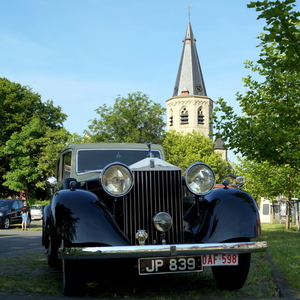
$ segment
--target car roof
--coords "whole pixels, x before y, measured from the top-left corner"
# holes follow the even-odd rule
[[[68,149],[72,149],[76,151],[78,149],[139,149],[148,150],[148,146],[146,144],[142,143],[81,143],[77,144],[74,144],[70,145],[63,150],[64,151]],[[151,144],[151,150],[157,150],[161,151],[162,155],[164,155],[163,147],[161,145],[155,144]]]
[[[1,200],[10,201],[16,201],[16,200],[20,201],[24,201],[26,200],[18,199],[19,198],[15,199],[1,198],[0,197],[0,202]]]

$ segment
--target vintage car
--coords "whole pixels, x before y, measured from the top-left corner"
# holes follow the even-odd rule
[[[238,289],[244,285],[248,274],[252,252],[263,251],[267,248],[266,242],[257,240],[261,232],[260,221],[256,203],[250,195],[237,187],[229,187],[229,182],[225,181],[221,187],[215,188],[215,175],[210,166],[200,162],[196,162],[188,167],[185,171],[165,161],[163,148],[159,145],[143,144],[130,144],[88,143],[71,145],[62,151],[57,162],[57,175],[48,179],[48,183],[52,186],[53,194],[51,202],[44,209],[42,244],[46,250],[49,265],[54,266],[61,262],[63,269],[63,291],[65,295],[74,295],[85,294],[86,280],[82,260],[116,261],[120,264],[130,261],[140,275],[153,275],[173,273],[200,272],[205,267],[211,267],[216,281],[221,288]]]

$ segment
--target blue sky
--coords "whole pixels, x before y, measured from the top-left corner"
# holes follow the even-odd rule
[[[5,77],[11,81],[30,86],[34,92],[40,93],[43,101],[53,100],[55,106],[61,106],[64,113],[69,116],[64,126],[72,133],[82,134],[83,130],[87,129],[90,120],[97,117],[94,110],[103,104],[112,105],[118,95],[126,97],[128,93],[139,91],[149,95],[150,99],[165,106],[165,101],[172,96],[174,86],[188,20],[188,9],[189,1],[177,0],[17,0],[0,0],[0,77]],[[190,19],[194,35],[197,40],[197,47],[208,96],[216,101],[220,96],[239,111],[235,99],[236,92],[244,90],[242,79],[251,72],[244,68],[244,60],[257,60],[259,52],[257,47],[259,40],[255,38],[263,31],[264,21],[257,21],[257,11],[246,7],[250,0],[191,0]]]

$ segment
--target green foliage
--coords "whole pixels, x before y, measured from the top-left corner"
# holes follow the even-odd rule
[[[214,152],[213,149],[214,143],[208,138],[203,135],[198,133],[194,131],[190,133],[185,134],[174,131],[170,131],[165,133],[162,145],[164,148],[166,161],[175,165],[185,171],[188,166],[195,162],[202,162],[207,164],[212,167],[216,174],[217,182],[219,182],[227,177],[230,172],[228,167],[228,163],[223,160],[220,155]]]
[[[42,102],[41,97],[38,93],[34,93],[30,87],[11,82],[5,78],[0,78],[0,113],[1,117],[0,128],[1,133],[0,146],[0,181],[5,177],[6,181],[3,185],[8,187],[12,190],[17,191],[31,187],[42,174],[40,169],[38,160],[41,155],[41,151],[45,152],[47,147],[46,140],[42,141],[46,132],[49,136],[48,139],[49,143],[51,134],[53,139],[51,142],[54,146],[57,140],[52,135],[63,129],[62,124],[66,120],[67,116],[62,112],[60,107],[54,107],[52,101]],[[54,158],[48,157],[48,161]]]
[[[267,31],[260,36],[262,50],[257,65],[249,61],[245,63],[246,67],[257,73],[262,82],[254,79],[250,76],[243,79],[248,90],[244,95],[237,93],[237,99],[244,115],[239,117],[229,105],[221,97],[217,102],[214,118],[215,126],[219,132],[229,149],[231,149],[252,161],[260,162],[267,161],[271,164],[283,166],[289,164],[292,168],[299,169],[300,161],[300,144],[298,140],[300,133],[300,108],[299,101],[300,79],[300,44],[298,43],[300,31],[299,24],[299,13],[292,10],[295,2],[290,0],[284,1],[260,1],[252,2],[248,5],[260,12],[259,18],[265,18],[267,25],[263,30]]]
[[[11,82],[5,78],[0,78],[0,113],[1,117],[0,128],[2,134],[1,137],[1,146],[3,146],[13,133],[20,130],[21,127],[28,123],[34,118],[38,118],[42,120],[45,125],[53,129],[62,127],[63,122],[65,121],[67,116],[61,112],[61,107],[53,107],[53,101],[48,100],[45,103],[41,101],[41,97],[38,93],[34,93],[30,87],[26,86],[21,86],[20,84]]]
[[[150,142],[160,144],[165,123],[163,121],[163,116],[166,110],[159,104],[155,103],[146,95],[139,92],[128,94],[128,98],[120,97],[116,98],[113,106],[109,107],[105,104],[95,110],[100,117],[99,119],[93,119],[88,131],[86,131],[86,135],[90,137],[90,142],[118,142],[131,143]]]
[[[265,161],[265,162],[258,163],[244,159],[241,159],[236,167],[238,174],[246,178],[246,183],[244,189],[250,193],[253,197],[258,198],[262,197],[266,198],[270,200],[276,201],[277,197],[281,195],[285,196],[287,198],[291,198],[294,194],[295,190],[300,192],[300,180],[298,171],[292,168],[288,165],[281,167],[275,166]]]
[[[250,8],[254,8],[260,13],[258,19],[266,19],[266,25],[264,28],[264,33],[260,36],[262,51],[260,55],[261,59],[257,62],[264,68],[268,70],[276,70],[280,72],[290,71],[295,71],[299,72],[300,68],[299,61],[300,50],[299,39],[299,19],[300,13],[292,10],[296,5],[296,0],[287,0],[281,1],[275,0],[277,1],[253,1],[247,6]]]
[[[38,204],[45,205],[50,204],[50,200],[34,200],[33,204]]]
[[[44,187],[44,178],[54,174],[57,154],[66,146],[68,135],[65,129],[61,128],[57,129],[51,129],[45,125],[43,121],[39,119],[32,119],[30,123],[22,127],[21,131],[13,133],[11,137],[6,143],[6,145],[3,149],[3,154],[4,154],[10,157],[9,166],[10,168],[3,177],[6,181],[2,184],[10,189],[16,191],[23,189],[27,191],[30,197],[35,187]]]

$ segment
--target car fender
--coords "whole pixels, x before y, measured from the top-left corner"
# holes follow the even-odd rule
[[[47,238],[46,234],[47,230],[47,226],[49,226],[50,222],[51,212],[51,208],[50,204],[47,204],[44,208],[43,214],[42,225],[42,245],[48,247],[48,245],[46,245],[47,241],[46,242]]]
[[[61,190],[56,192],[51,202],[51,224],[57,234],[68,246],[76,244],[95,245],[107,245],[112,246],[123,245],[121,246],[129,245],[130,243],[118,226],[102,201],[93,193],[83,190]]]
[[[237,188],[227,187],[216,189],[211,192],[211,193],[200,199],[198,205],[195,203],[184,217],[187,225],[187,232],[193,236],[197,242],[206,243],[217,243],[230,240],[246,238],[248,239],[258,237],[261,233],[260,220],[257,206],[253,198],[246,192]]]

